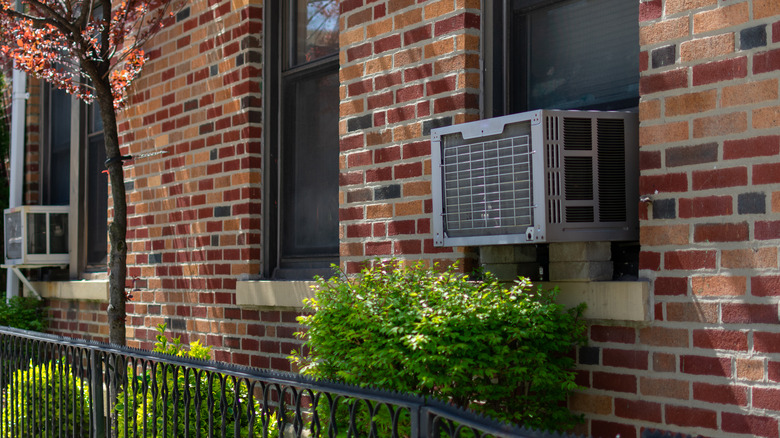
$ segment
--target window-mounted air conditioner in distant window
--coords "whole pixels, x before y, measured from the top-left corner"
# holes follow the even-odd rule
[[[433,221],[434,245],[442,246],[486,245],[578,241],[623,241],[638,240],[638,120],[636,113],[583,111],[538,110],[434,129],[431,134],[433,169]]]
[[[4,210],[5,265],[56,265],[69,263],[68,222],[69,206],[22,206]]]

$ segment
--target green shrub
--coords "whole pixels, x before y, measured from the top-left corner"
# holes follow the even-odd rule
[[[567,310],[555,303],[556,292],[532,288],[528,280],[520,279],[508,288],[488,273],[482,281],[472,281],[452,268],[439,272],[419,263],[411,268],[394,261],[384,265],[366,269],[352,279],[339,274],[328,280],[318,278],[315,297],[305,303],[313,313],[298,319],[308,330],[301,334],[310,349],[309,355],[293,354],[291,360],[299,366],[304,374],[317,378],[334,379],[361,386],[374,386],[397,391],[435,396],[503,420],[535,428],[562,429],[571,427],[580,420],[565,408],[567,393],[576,388],[572,350],[576,344],[585,342],[585,326],[580,317],[585,305]]]
[[[89,419],[91,402],[88,385],[79,377],[74,376],[73,369],[59,361],[51,361],[44,364],[36,365],[30,364],[29,368],[12,372],[11,382],[4,387],[2,396],[6,398],[0,426],[0,435],[4,437],[14,437],[61,436],[89,438],[90,434]]]
[[[0,325],[34,331],[44,331],[46,327],[42,305],[42,301],[32,297],[27,297],[15,296],[8,300],[0,299]]]
[[[134,428],[141,436],[146,429],[146,437],[161,437],[165,428],[167,436],[185,437],[208,436],[211,428],[220,436],[223,425],[227,433],[232,435],[237,416],[240,429],[239,437],[262,436],[262,408],[258,400],[251,403],[256,419],[252,429],[254,434],[250,434],[248,412],[249,395],[247,385],[239,383],[238,394],[241,412],[235,413],[236,383],[232,378],[213,373],[210,385],[207,373],[196,374],[193,369],[185,376],[181,369],[175,375],[171,366],[164,369],[160,363],[153,376],[151,370],[136,376],[135,389],[132,381],[120,392],[115,410],[119,427],[118,437],[125,438],[125,426],[132,437]],[[159,324],[155,352],[204,360],[210,360],[210,347],[201,346],[200,341],[191,342],[187,350],[178,337],[169,341],[165,334],[166,324]],[[268,436],[276,436],[277,425],[275,413],[265,416],[268,423]],[[209,424],[208,396],[213,396],[212,424]],[[190,408],[185,412],[184,392],[189,392]],[[169,397],[164,404],[162,395],[164,386]],[[195,407],[196,396],[203,400],[199,408]],[[179,392],[178,399],[174,401],[174,388]],[[156,384],[157,396],[153,394],[152,387]],[[173,423],[174,411],[178,420]],[[132,369],[128,369],[128,376],[132,376]],[[148,388],[144,395],[144,386]]]

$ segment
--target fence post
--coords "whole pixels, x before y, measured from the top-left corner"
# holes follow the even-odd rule
[[[104,385],[105,377],[103,371],[102,361],[100,352],[96,349],[90,349],[91,375],[91,388],[90,388],[92,412],[91,411],[92,423],[92,428],[91,438],[106,438],[106,420],[104,405]]]

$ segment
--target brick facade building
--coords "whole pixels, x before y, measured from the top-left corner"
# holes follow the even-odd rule
[[[572,69],[573,77],[619,83],[610,66],[626,67],[629,82],[612,97],[575,96],[569,109],[625,109],[639,113],[639,253],[633,282],[578,281],[565,299],[590,301],[589,345],[578,351],[580,391],[570,398],[570,408],[585,414],[586,422],[577,432],[600,436],[640,437],[647,428],[711,436],[780,436],[780,344],[778,246],[780,239],[780,3],[776,0],[599,0],[502,2],[485,0],[345,0],[296,9],[258,0],[192,0],[148,47],[149,62],[134,87],[119,124],[123,153],[167,152],[127,163],[129,269],[128,344],[149,349],[154,340],[155,325],[164,322],[185,341],[202,339],[221,361],[288,370],[287,353],[301,344],[294,336],[301,297],[308,294],[304,280],[335,262],[350,274],[375,256],[495,268],[506,274],[534,272],[555,262],[592,262],[598,244],[585,247],[583,259],[570,258],[573,246],[558,248],[433,246],[430,129],[528,109],[545,100],[545,87],[559,87],[557,72]],[[72,236],[69,270],[41,270],[36,285],[48,299],[53,332],[106,340],[106,287],[99,261],[90,260],[87,232]],[[26,203],[45,203],[52,123],[39,123],[51,93],[31,80],[26,147]],[[546,56],[553,82],[533,77],[539,54],[556,50],[552,35],[574,33],[576,25],[544,18],[570,7],[595,36],[565,42],[586,44],[565,57]],[[74,102],[70,127],[79,127],[70,162],[89,161],[90,110]],[[71,216],[80,225],[90,224],[86,177],[71,177]],[[552,23],[566,29],[532,38]],[[609,18],[621,3],[630,18]],[[604,45],[604,41],[629,44],[628,52]],[[618,37],[595,35],[615,27]]]

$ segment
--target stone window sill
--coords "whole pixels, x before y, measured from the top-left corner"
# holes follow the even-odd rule
[[[238,281],[236,289],[236,303],[240,306],[303,309],[303,298],[314,298],[314,292],[311,286],[317,284],[312,281]]]
[[[44,298],[49,298],[73,300],[88,300],[108,302],[108,279],[104,280],[89,280],[69,281],[35,282],[31,283],[38,293]],[[25,287],[25,296],[31,295]]]
[[[652,308],[650,304],[649,283],[642,281],[621,282],[617,281],[592,282],[588,281],[558,281],[541,283],[543,289],[558,286],[560,291],[558,301],[565,306],[572,307],[582,302],[586,302],[587,308],[583,317],[590,320],[611,320],[644,322],[652,320]],[[241,306],[266,307],[276,307],[301,309],[303,298],[313,298],[314,292],[311,286],[316,283],[308,281],[237,281],[237,304]]]

